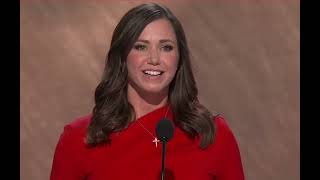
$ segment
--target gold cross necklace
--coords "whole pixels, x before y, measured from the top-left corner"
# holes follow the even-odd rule
[[[146,131],[154,138],[152,142],[156,144],[155,145],[157,148],[157,144],[161,141],[156,137],[146,128],[145,127],[138,119],[136,120],[141,127]],[[168,105],[167,110],[165,114],[165,118],[166,118],[169,108],[169,107]]]

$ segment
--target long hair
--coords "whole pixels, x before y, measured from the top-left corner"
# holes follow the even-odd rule
[[[213,120],[213,116],[208,109],[199,103],[198,98],[198,93],[190,62],[189,50],[184,31],[180,22],[168,8],[162,5],[151,3],[147,3],[135,7],[127,12],[122,18],[116,27],[113,34],[109,51],[107,57],[102,80],[98,85],[95,91],[95,105],[93,109],[92,118],[89,125],[87,133],[87,144],[94,146],[103,143],[111,143],[110,134],[121,131],[127,128],[130,123],[135,117],[135,112],[127,97],[128,81],[128,73],[126,65],[127,56],[146,25],[158,19],[167,19],[171,24],[175,32],[178,44],[179,52],[179,61],[177,70],[174,78],[170,84],[169,89],[168,100],[173,113],[174,121],[175,125],[185,132],[193,140],[196,136],[200,136],[200,147],[203,149],[213,142],[215,130]]]

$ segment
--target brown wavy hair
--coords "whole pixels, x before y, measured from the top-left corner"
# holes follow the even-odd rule
[[[189,51],[184,31],[180,22],[168,8],[162,5],[153,3],[146,3],[135,7],[127,12],[122,18],[116,27],[113,34],[109,51],[106,59],[106,63],[102,79],[95,91],[95,103],[91,120],[88,128],[86,141],[88,145],[94,146],[104,143],[111,143],[110,133],[122,131],[127,128],[131,121],[135,119],[135,112],[127,97],[128,75],[126,64],[127,56],[145,26],[154,21],[160,19],[167,19],[171,24],[174,29],[178,44],[179,52],[179,59],[178,68],[175,76],[169,86],[168,100],[173,113],[174,121],[175,125],[185,132],[193,140],[196,136],[200,136],[200,147],[203,149],[213,142],[215,130],[213,120],[213,115],[210,111],[198,102],[198,91],[192,71],[190,60]]]

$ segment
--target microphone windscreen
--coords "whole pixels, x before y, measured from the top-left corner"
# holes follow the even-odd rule
[[[174,127],[172,123],[168,119],[164,118],[162,119],[158,122],[158,123],[156,127],[156,134],[158,138],[162,140],[165,139],[166,139],[166,141],[170,140],[173,136],[174,132]]]

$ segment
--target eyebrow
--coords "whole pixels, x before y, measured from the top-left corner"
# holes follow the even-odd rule
[[[167,39],[161,39],[159,42],[161,43],[170,42],[174,44],[176,44],[173,40]],[[149,44],[150,42],[148,40],[138,39],[137,42],[141,42]]]

